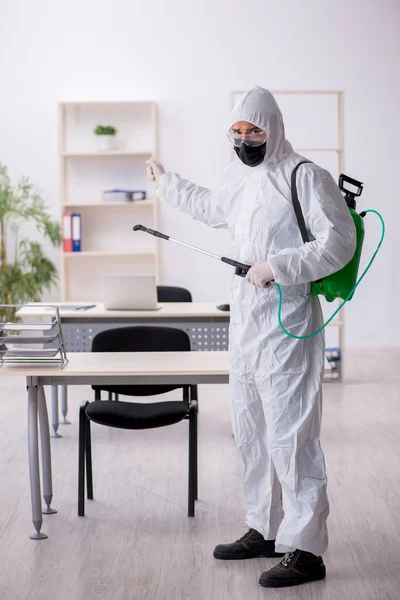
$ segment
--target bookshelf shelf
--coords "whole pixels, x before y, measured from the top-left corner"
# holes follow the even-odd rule
[[[109,158],[146,156],[152,154],[152,150],[143,150],[134,152],[126,151],[90,152],[71,152],[63,153],[64,158]]]
[[[98,202],[76,201],[77,202],[69,201],[63,205],[65,209],[72,208],[126,208],[130,210],[133,210],[145,208],[150,208],[154,209],[157,205],[157,202],[154,200],[149,200],[144,200],[129,202]]]
[[[142,249],[138,249],[133,251],[127,251],[123,250],[119,251],[91,251],[69,252],[64,252],[63,255],[65,259],[69,259],[76,260],[87,258],[106,257],[118,257],[141,256],[155,256],[155,252],[150,250]]]

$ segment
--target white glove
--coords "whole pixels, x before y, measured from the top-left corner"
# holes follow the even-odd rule
[[[274,278],[274,275],[269,263],[265,261],[253,262],[248,261],[245,263],[251,265],[246,277],[247,281],[257,287],[262,288],[268,287]]]
[[[147,167],[146,168],[147,176],[149,180],[154,182],[158,182],[159,178],[165,173],[165,170],[161,163],[151,158],[151,159],[147,160],[146,163]]]

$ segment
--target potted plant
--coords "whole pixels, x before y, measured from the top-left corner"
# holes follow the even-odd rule
[[[61,243],[61,230],[59,222],[52,219],[48,213],[47,208],[36,187],[25,177],[20,180],[16,186],[12,185],[6,168],[0,161],[0,304],[21,304],[33,301],[40,301],[44,291],[57,282],[58,274],[56,267],[45,255],[41,243],[25,238],[24,229],[27,224],[33,223],[44,240],[48,239],[53,247],[59,247]],[[15,310],[0,307],[0,320],[12,321],[15,317]]]
[[[95,135],[97,136],[98,142],[98,150],[104,152],[110,151],[112,148],[112,143],[117,131],[115,127],[108,125],[109,126],[98,125],[94,130]]]

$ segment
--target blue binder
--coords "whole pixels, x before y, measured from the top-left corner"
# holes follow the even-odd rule
[[[72,252],[81,252],[81,239],[82,235],[81,222],[81,214],[77,213],[72,213]]]

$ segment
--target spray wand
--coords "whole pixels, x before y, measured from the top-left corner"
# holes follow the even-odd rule
[[[173,242],[209,256],[223,262],[235,267],[235,274],[241,277],[246,277],[248,272],[251,267],[250,266],[227,257],[217,255],[207,251],[181,241],[174,239],[167,235],[153,229],[147,228],[140,224],[138,224],[133,227],[133,231],[143,231],[154,236]]]

